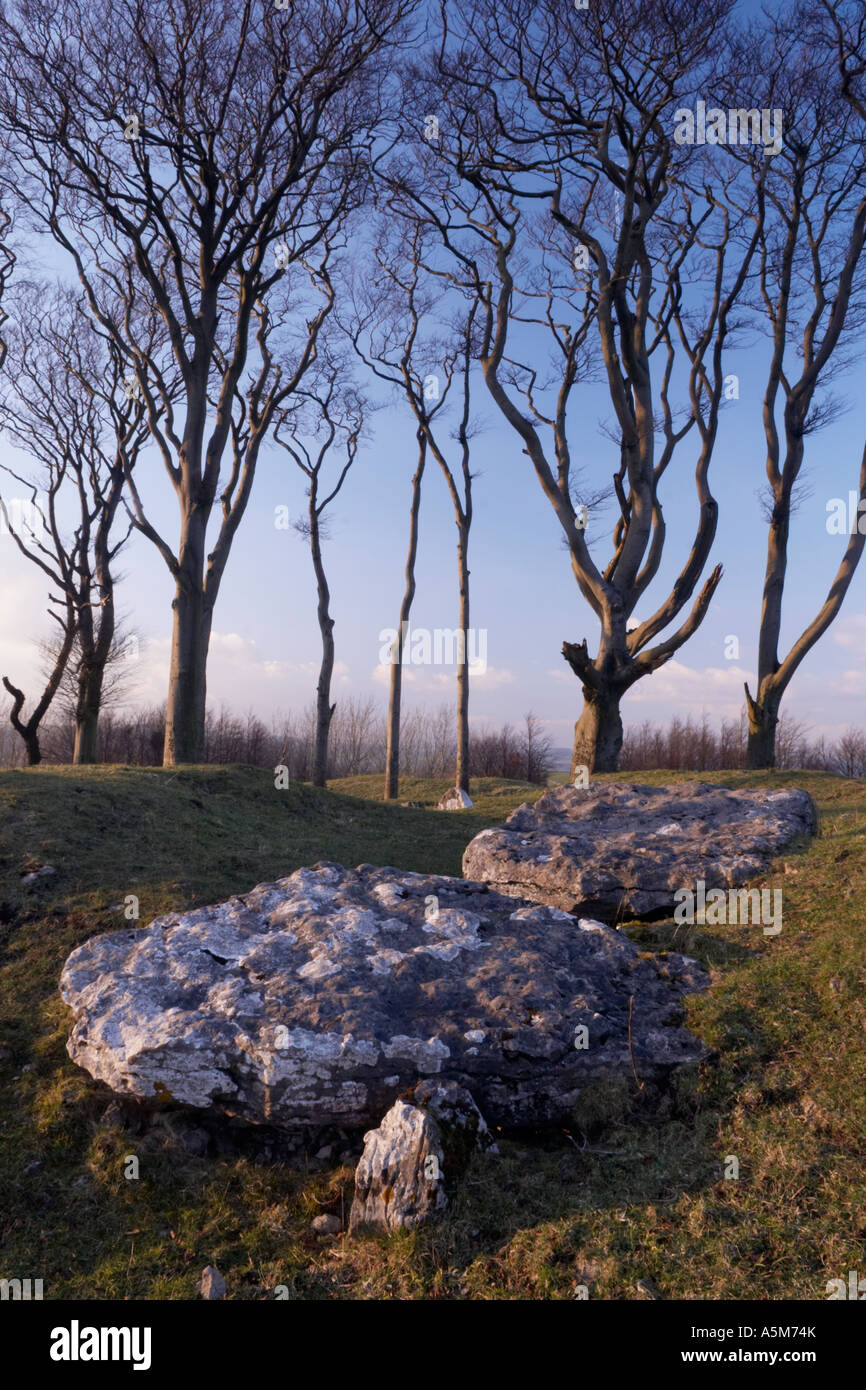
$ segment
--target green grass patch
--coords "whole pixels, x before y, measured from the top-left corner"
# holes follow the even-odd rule
[[[566,1132],[502,1139],[500,1155],[477,1159],[443,1223],[394,1238],[320,1239],[309,1230],[313,1214],[348,1210],[352,1170],[340,1161],[262,1164],[245,1156],[194,1158],[178,1142],[170,1117],[142,1132],[110,1122],[109,1097],[65,1056],[70,1016],[57,995],[58,976],[68,953],[90,935],[125,925],[121,904],[134,893],[143,925],[161,912],[216,901],[321,860],[457,874],[467,840],[543,789],[500,779],[478,779],[470,812],[433,811],[449,780],[404,780],[399,799],[424,803],[422,810],[381,803],[382,777],[347,778],[322,792],[302,784],[277,792],[268,769],[216,767],[45,769],[0,772],[0,1277],[43,1278],[46,1298],[192,1298],[204,1265],[217,1264],[234,1299],[270,1299],[281,1284],[293,1299],[376,1298],[568,1299],[582,1282],[596,1298],[636,1298],[638,1279],[652,1279],[668,1298],[824,1299],[826,1281],[866,1267],[866,1090],[862,1078],[866,1025],[866,784],[817,773],[701,774],[701,780],[736,786],[806,786],[822,814],[820,837],[783,855],[760,885],[785,888],[783,933],[768,939],[757,928],[624,924],[644,951],[684,950],[709,966],[715,987],[688,1002],[688,1021],[714,1051],[705,1065],[682,1073],[671,1095],[619,1084],[586,1095]],[[605,779],[659,783],[688,780],[686,774],[640,773]],[[43,863],[57,871],[25,887],[20,876]],[[139,1180],[123,1177],[129,1156],[139,1158]],[[739,1162],[739,1179],[724,1178],[732,1156]]]

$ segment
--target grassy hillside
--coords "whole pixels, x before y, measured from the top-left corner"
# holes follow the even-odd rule
[[[451,814],[381,804],[380,778],[352,778],[323,793],[302,785],[277,793],[269,772],[250,768],[53,768],[0,772],[0,1277],[43,1278],[46,1298],[192,1298],[203,1266],[217,1264],[233,1298],[270,1298],[280,1284],[295,1298],[572,1298],[575,1283],[588,1283],[592,1298],[637,1298],[637,1280],[650,1279],[668,1298],[825,1298],[825,1282],[866,1264],[864,1031],[866,1027],[866,786],[821,774],[752,775],[708,774],[703,780],[740,785],[804,785],[814,795],[822,815],[821,835],[805,853],[789,853],[764,882],[785,888],[783,932],[771,939],[752,928],[625,927],[644,949],[683,949],[711,966],[715,988],[689,1005],[689,1023],[716,1051],[701,1071],[683,1076],[675,1096],[648,1107],[634,1085],[595,1096],[563,1133],[504,1139],[501,1156],[477,1160],[446,1222],[423,1232],[348,1242],[313,1236],[309,1220],[351,1200],[352,1168],[335,1154],[293,1165],[189,1154],[170,1114],[144,1133],[125,1126],[109,1096],[69,1062],[64,1051],[70,1016],[57,995],[57,979],[68,952],[90,935],[124,924],[118,906],[129,893],[139,897],[142,924],[168,909],[215,901],[324,858],[457,874],[467,839],[540,789],[493,779],[478,784],[474,812]],[[448,783],[407,781],[400,798],[434,804]],[[47,862],[57,871],[24,887],[20,875]],[[739,1159],[739,1180],[723,1178],[727,1154]],[[138,1181],[123,1177],[130,1154],[141,1161]],[[684,780],[675,774],[640,774],[644,783]]]

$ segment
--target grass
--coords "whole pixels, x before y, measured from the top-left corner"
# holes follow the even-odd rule
[[[714,1050],[706,1065],[681,1074],[671,1096],[649,1098],[624,1082],[586,1100],[566,1132],[501,1138],[501,1156],[476,1160],[445,1221],[419,1232],[352,1240],[317,1238],[309,1228],[313,1214],[344,1209],[351,1199],[352,1168],[333,1159],[266,1164],[250,1156],[192,1157],[179,1142],[170,1112],[144,1133],[119,1123],[109,1094],[71,1064],[64,1051],[70,1016],[57,995],[57,978],[68,953],[91,934],[123,925],[118,905],[134,893],[143,925],[160,912],[218,900],[322,859],[458,874],[467,839],[540,790],[494,778],[478,781],[474,811],[451,814],[382,804],[380,778],[345,779],[324,793],[302,785],[277,793],[267,770],[240,768],[51,768],[0,772],[0,1278],[43,1278],[46,1298],[191,1299],[205,1264],[218,1266],[234,1299],[271,1299],[280,1285],[290,1298],[570,1299],[581,1282],[594,1298],[638,1298],[637,1280],[651,1279],[669,1299],[825,1299],[826,1281],[866,1267],[866,1090],[862,1065],[866,1022],[866,785],[823,774],[705,774],[703,780],[742,786],[806,785],[820,807],[821,835],[807,847],[787,853],[762,883],[785,888],[783,932],[769,939],[752,928],[625,924],[643,950],[682,949],[710,966],[715,988],[689,1001],[689,1024]],[[400,799],[433,805],[449,782],[405,780]],[[47,862],[57,873],[23,887],[20,874]],[[678,774],[640,773],[620,780],[660,783],[684,779]],[[124,1177],[130,1156],[139,1159],[139,1180]],[[730,1155],[739,1161],[739,1179],[725,1179]]]

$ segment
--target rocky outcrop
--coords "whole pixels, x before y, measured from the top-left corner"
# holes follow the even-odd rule
[[[471,841],[462,859],[465,876],[486,882],[501,893],[546,904],[569,912],[590,914],[607,921],[672,914],[675,893],[703,880],[707,888],[737,887],[768,870],[771,860],[796,836],[814,834],[818,821],[811,797],[802,790],[729,789],[696,782],[658,787],[604,783],[586,788],[562,787],[546,792],[535,804],[518,806],[502,827],[484,830]]]
[[[633,943],[609,927],[544,906],[519,903],[475,882],[364,865],[354,871],[326,862],[214,906],[160,917],[149,926],[96,936],[71,953],[62,973],[60,992],[75,1016],[67,1051],[75,1062],[119,1093],[179,1104],[276,1127],[335,1125],[360,1129],[375,1125],[401,1094],[425,1078],[455,1081],[469,1090],[490,1124],[533,1125],[564,1119],[585,1087],[601,1076],[664,1077],[674,1065],[703,1056],[702,1045],[682,1025],[681,994],[706,986],[706,975],[688,958],[642,959]]]

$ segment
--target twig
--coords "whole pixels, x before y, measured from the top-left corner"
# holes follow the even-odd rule
[[[639,1090],[643,1089],[644,1083],[639,1081],[636,1069],[632,1041],[632,1022],[633,1002],[634,996],[630,994],[629,999],[628,1030],[628,1036],[629,1048],[635,1081]]]
[[[596,1156],[608,1156],[631,1160],[643,1159],[645,1155],[641,1153],[627,1153],[617,1150],[589,1147],[585,1139],[583,1144],[579,1145],[568,1130],[562,1128],[562,1131],[578,1151]]]

